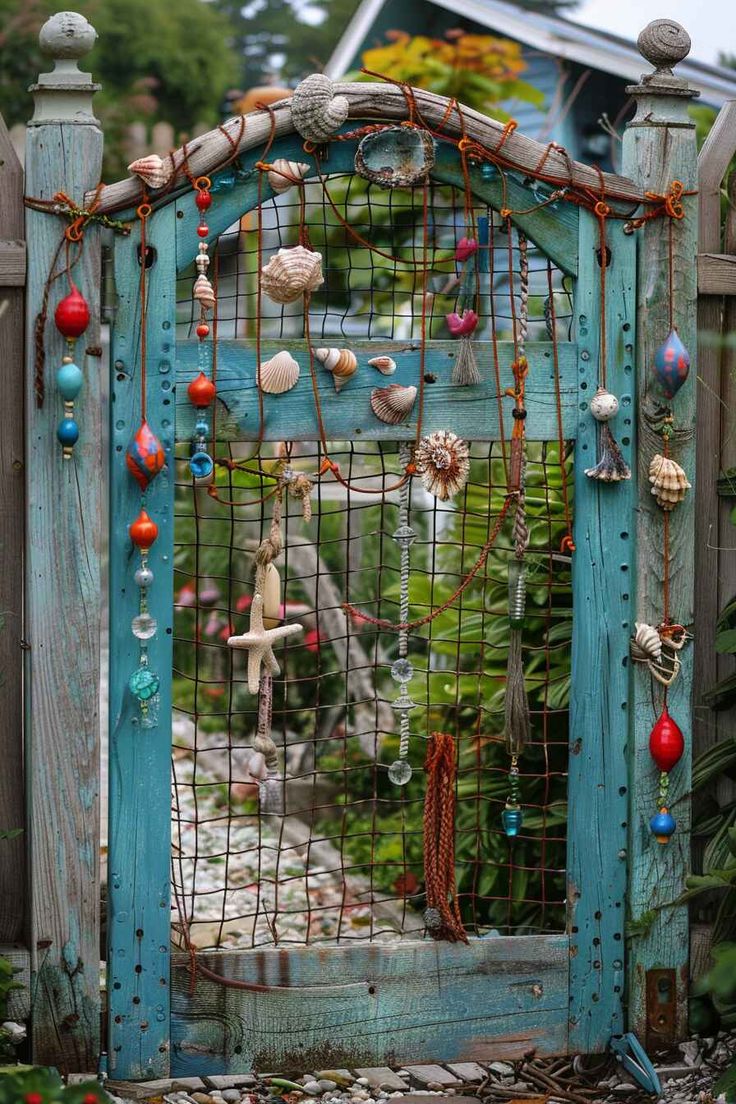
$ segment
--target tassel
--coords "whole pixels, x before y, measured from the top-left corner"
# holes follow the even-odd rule
[[[530,728],[530,715],[524,677],[522,653],[522,630],[525,614],[526,590],[525,570],[523,562],[517,559],[509,564],[509,623],[510,627],[505,700],[505,738],[508,754],[519,755],[528,741]]]
[[[468,943],[468,938],[463,925],[458,904],[455,871],[455,840],[456,764],[455,741],[451,735],[433,731],[429,739],[425,764],[427,783],[424,811],[424,860],[426,907],[424,917],[428,931],[433,939]]]
[[[599,434],[600,458],[596,466],[585,470],[586,477],[605,482],[616,482],[631,479],[631,472],[607,423],[601,423]]]
[[[453,384],[461,386],[473,386],[482,382],[476,359],[471,338],[468,334],[460,338],[458,350],[451,378]]]

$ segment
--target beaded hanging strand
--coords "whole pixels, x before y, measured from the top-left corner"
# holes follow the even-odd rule
[[[62,358],[62,364],[57,370],[55,379],[57,388],[63,400],[64,415],[57,428],[57,438],[62,447],[62,455],[65,460],[71,459],[74,447],[79,437],[79,429],[75,416],[74,402],[83,384],[83,375],[74,358],[76,340],[85,332],[91,317],[88,304],[72,279],[70,272],[71,266],[69,256],[70,241],[74,241],[69,227],[65,234],[66,265],[65,270],[70,288],[69,293],[58,303],[54,317],[55,325],[66,341],[66,354]]]
[[[417,536],[409,523],[410,482],[406,480],[399,490],[399,524],[392,536],[400,550],[400,573],[399,614],[401,626],[398,630],[398,657],[391,667],[391,676],[399,686],[399,693],[391,705],[398,715],[400,737],[398,758],[389,766],[388,775],[391,782],[400,786],[407,785],[412,775],[412,768],[408,761],[410,730],[409,712],[416,706],[408,692],[408,686],[413,674],[413,667],[408,658],[408,640],[409,598],[410,549]],[[411,449],[404,442],[399,449],[400,464],[405,469],[411,459]]]
[[[216,309],[216,294],[207,274],[210,262],[207,239],[209,232],[205,216],[212,203],[211,182],[207,176],[199,176],[192,182],[199,219],[197,235],[200,240],[195,262],[197,274],[193,287],[192,295],[199,308],[199,320],[195,331],[199,341],[198,352],[198,374],[190,383],[187,389],[188,396],[197,413],[194,436],[191,443],[189,465],[192,476],[199,480],[208,480],[213,474],[214,464],[207,445],[209,426],[204,414],[216,398],[216,386],[213,379],[213,341],[207,341],[211,334],[208,314]]]

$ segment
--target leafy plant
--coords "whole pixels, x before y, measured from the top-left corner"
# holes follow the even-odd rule
[[[89,1082],[84,1084],[65,1086],[56,1071],[40,1067],[14,1066],[12,1067],[0,1067],[0,1104],[110,1104],[111,1098],[96,1082]]]

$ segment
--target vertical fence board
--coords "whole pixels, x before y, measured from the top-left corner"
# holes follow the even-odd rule
[[[5,286],[0,289],[0,336],[3,409],[2,432],[0,436],[0,557],[3,567],[0,577],[0,688],[3,704],[3,721],[0,732],[0,832],[24,827],[22,676],[24,511],[23,438],[24,385],[23,360],[24,338],[24,290],[22,286]],[[25,838],[19,837],[14,840],[0,841],[0,944],[14,942],[22,937],[25,912]],[[0,116],[0,240],[21,240],[24,234],[23,172],[4,122]]]

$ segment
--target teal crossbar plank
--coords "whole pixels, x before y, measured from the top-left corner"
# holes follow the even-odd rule
[[[141,730],[137,705],[126,684],[138,663],[139,646],[129,627],[138,610],[139,590],[133,578],[140,557],[129,538],[128,527],[141,509],[141,492],[125,466],[125,451],[140,422],[140,318],[137,234],[116,241],[115,273],[119,302],[112,338],[110,597],[110,788],[108,962],[108,1040],[110,1073],[116,1080],[164,1077],[169,1067],[170,854],[171,850],[170,794],[171,691],[173,608],[173,478],[171,459],[174,431],[173,373],[175,302],[175,209],[169,206],[151,217],[147,238],[156,255],[148,274],[148,421],[166,448],[167,465],[146,493],[146,508],[160,531],[149,559],[155,578],[149,594],[151,612],[158,624],[157,634],[149,643],[150,664],[161,677],[158,727]]]
[[[417,432],[418,400],[408,419],[398,427],[378,421],[369,404],[372,389],[394,383],[417,386],[420,376],[420,351],[418,343],[379,341],[353,341],[350,345],[358,358],[359,369],[338,394],[330,374],[314,361],[327,439],[413,440]],[[469,440],[499,440],[498,399],[490,342],[476,342],[476,353],[483,381],[479,386],[459,387],[450,382],[458,342],[436,341],[427,346],[425,361],[425,394],[422,432],[450,429]],[[219,343],[217,380],[218,394],[217,433],[222,438],[252,440],[259,437],[259,407],[256,383],[256,351],[254,342],[224,341]],[[281,348],[288,348],[302,368],[296,387],[282,395],[264,395],[264,440],[319,440],[307,345],[303,342],[262,342],[261,357],[266,360]],[[558,439],[558,414],[551,343],[534,341],[526,346],[530,365],[526,394],[530,438],[537,440]],[[186,386],[197,373],[197,342],[189,341],[177,344],[176,361],[177,393],[177,440],[189,440],[197,417],[187,395]],[[573,344],[559,345],[560,392],[563,433],[568,440],[575,437],[578,422],[577,349]],[[512,386],[513,343],[502,342],[498,344],[502,388]],[[388,352],[397,361],[397,372],[388,378],[367,364],[369,358]],[[503,399],[505,431],[508,437],[512,430],[511,403]]]
[[[597,457],[597,426],[587,406],[599,382],[600,271],[597,260],[598,228],[593,215],[581,213],[580,274],[574,307],[579,356],[579,423],[575,452],[572,686],[568,805],[568,894],[571,941],[570,978],[570,1050],[586,1053],[604,1050],[613,1034],[623,1031],[624,944],[627,823],[627,742],[629,735],[629,640],[634,618],[634,524],[637,492],[636,479],[607,485],[587,478],[584,470],[595,465]],[[608,389],[619,397],[621,410],[610,426],[631,465],[634,435],[635,239],[624,234],[620,224],[611,224],[607,230],[612,259],[607,271]]]
[[[533,1049],[538,1055],[567,1052],[569,938],[563,935],[472,938],[469,945],[411,941],[394,945],[362,942],[344,946],[289,947],[205,953],[201,957],[208,968],[224,977],[274,988],[252,992],[225,987],[199,977],[195,994],[191,995],[188,956],[176,955],[172,964],[172,1074],[179,1077],[210,1072],[237,1073],[255,1068],[276,1070],[394,1064],[431,1059],[438,1061],[518,1059]]]

